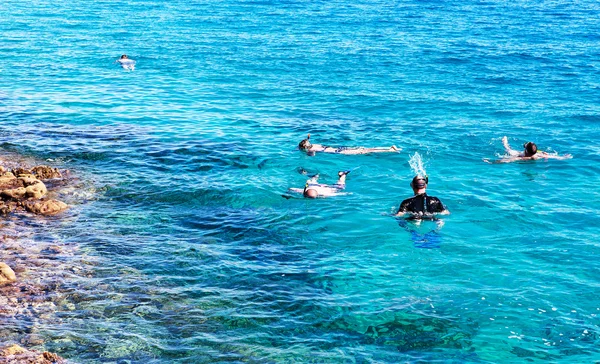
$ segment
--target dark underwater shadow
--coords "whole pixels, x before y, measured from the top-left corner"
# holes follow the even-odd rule
[[[415,248],[434,249],[441,247],[442,237],[439,233],[444,224],[444,221],[439,219],[429,220],[421,220],[398,218],[398,225],[409,233],[412,242]]]

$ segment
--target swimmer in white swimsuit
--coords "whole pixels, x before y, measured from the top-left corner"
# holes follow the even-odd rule
[[[135,60],[130,59],[127,55],[124,54],[120,57],[121,58],[115,61],[120,64],[123,69],[125,69],[133,71],[135,68]]]

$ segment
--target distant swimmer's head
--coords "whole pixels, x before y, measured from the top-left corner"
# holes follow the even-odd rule
[[[535,143],[531,142],[528,142],[524,144],[525,154],[526,157],[529,157],[535,155],[537,152],[537,147]]]
[[[308,151],[311,147],[312,145],[309,140],[310,138],[310,134],[308,134],[307,138],[302,140],[298,145],[300,150],[303,150]]]
[[[428,176],[425,176],[425,177],[417,175],[412,180],[410,184],[410,185],[417,194],[417,190],[418,191],[426,189],[428,182]]]
[[[128,56],[125,54],[124,54],[119,58],[122,59],[128,59]]]
[[[304,193],[304,197],[309,198],[317,198],[318,196],[318,192],[314,189],[305,189]]]

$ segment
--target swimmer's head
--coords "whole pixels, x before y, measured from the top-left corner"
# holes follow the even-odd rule
[[[313,199],[318,197],[318,192],[314,189],[306,189],[304,192],[304,197],[309,198],[313,198]]]
[[[422,177],[424,176],[416,175],[412,180],[410,184],[414,191],[419,190],[426,188],[426,187],[428,183],[428,176]]]
[[[308,134],[307,138],[301,141],[298,146],[300,150],[308,150],[310,149],[312,145],[309,140],[310,138],[310,134]]]
[[[524,144],[525,154],[526,157],[532,156],[537,153],[537,147],[535,143],[531,142],[528,142]]]
[[[125,54],[124,54],[119,58],[122,59],[128,59],[128,56]]]

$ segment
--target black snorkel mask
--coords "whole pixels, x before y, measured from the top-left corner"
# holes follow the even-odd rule
[[[425,188],[428,184],[428,176],[426,176],[424,177],[419,175],[414,177],[410,184],[411,188],[416,189],[420,189]]]

